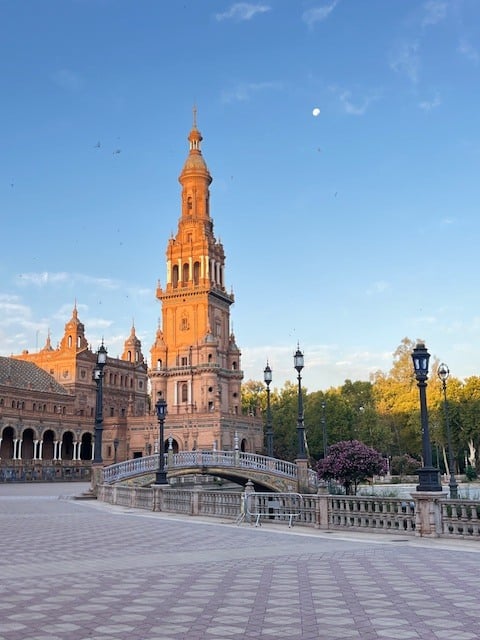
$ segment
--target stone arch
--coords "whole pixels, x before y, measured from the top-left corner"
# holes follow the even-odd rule
[[[91,460],[93,456],[93,441],[91,433],[88,432],[83,434],[81,438],[80,453],[80,460]]]
[[[13,459],[14,447],[14,443],[15,433],[13,427],[8,426],[3,429],[2,433],[2,437],[0,447],[0,458],[3,459],[9,460]]]
[[[22,434],[21,459],[24,460],[32,460],[34,457],[34,444],[35,434],[33,428],[26,428]]]
[[[54,456],[54,442],[56,438],[54,431],[48,428],[43,434],[42,459],[47,460],[53,460]]]
[[[180,448],[178,441],[174,438],[172,438],[172,449],[174,454],[175,454],[179,452]],[[165,447],[165,451],[170,451],[170,437],[166,440]]]
[[[71,431],[67,431],[62,434],[61,453],[61,460],[73,460],[74,454],[74,435]]]

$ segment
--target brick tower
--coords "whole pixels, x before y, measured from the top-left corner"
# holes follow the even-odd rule
[[[165,435],[167,442],[170,435],[175,450],[216,449],[230,450],[236,446],[245,451],[262,452],[263,440],[261,419],[241,414],[241,384],[243,377],[240,352],[230,329],[230,308],[234,301],[233,293],[227,292],[225,285],[225,254],[222,244],[215,238],[209,203],[212,178],[201,152],[202,137],[196,123],[196,113],[194,109],[193,126],[188,136],[189,153],[179,177],[181,187],[181,213],[176,234],[168,242],[166,253],[166,287],[158,285],[156,295],[161,304],[161,324],[157,330],[155,342],[151,349],[151,368],[149,372],[153,405],[160,394],[168,403],[168,413],[165,425]]]

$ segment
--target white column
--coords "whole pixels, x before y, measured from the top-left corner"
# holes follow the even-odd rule
[[[43,459],[43,438],[39,443],[39,452],[38,459],[41,460]]]
[[[167,284],[170,284],[171,282],[171,261],[169,258],[167,261]]]
[[[18,442],[18,458],[16,458],[22,460],[22,451],[23,439],[19,439]]]
[[[33,460],[37,460],[38,441],[39,440],[34,440],[33,443]]]
[[[13,441],[13,460],[18,459],[17,456],[17,445],[18,441],[19,440],[15,439]]]

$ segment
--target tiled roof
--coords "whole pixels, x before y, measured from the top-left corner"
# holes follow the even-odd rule
[[[49,374],[35,364],[29,362],[17,360],[13,358],[5,357],[0,356],[0,385],[8,385],[13,388],[30,389],[36,391],[49,392],[66,395],[70,395],[68,391]]]

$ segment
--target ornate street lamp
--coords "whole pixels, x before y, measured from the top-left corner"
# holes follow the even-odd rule
[[[325,458],[328,454],[328,441],[327,437],[326,414],[326,403],[324,399],[321,404],[322,414],[321,421],[322,425],[323,447],[323,457]]]
[[[264,370],[264,381],[266,385],[267,389],[267,411],[266,434],[266,440],[267,456],[273,457],[273,435],[271,415],[270,394],[270,384],[272,381],[272,370],[269,365],[267,360],[267,364]]]
[[[301,381],[301,372],[304,366],[304,356],[298,346],[295,354],[294,355],[294,367],[298,374],[298,413],[297,424],[298,446],[298,459],[306,459],[305,440],[304,415]]]
[[[166,475],[165,464],[165,452],[164,429],[164,424],[167,411],[167,404],[159,392],[157,402],[155,406],[159,427],[159,445],[158,449],[159,455],[159,462],[158,469],[156,473],[156,484],[159,484],[163,485],[168,484]]]
[[[439,474],[439,470],[433,467],[429,432],[428,415],[426,397],[426,390],[428,375],[428,367],[430,355],[427,350],[424,343],[418,342],[412,353],[412,358],[417,385],[419,389],[422,435],[422,445],[423,467],[418,470],[419,480],[419,485],[416,486],[418,492],[442,492]]]
[[[93,463],[101,464],[103,462],[102,455],[103,416],[103,379],[104,375],[103,371],[107,358],[107,351],[102,340],[102,343],[97,352],[97,358],[95,367],[93,373],[93,379],[96,383],[95,425],[94,432],[94,456]]]
[[[441,363],[438,368],[437,374],[442,383],[444,402],[444,407],[445,421],[447,433],[448,453],[450,472],[449,488],[450,490],[450,499],[454,499],[458,498],[458,487],[454,473],[454,468],[455,464],[451,439],[451,432],[449,418],[449,413],[446,390],[446,382],[450,374],[448,367],[445,363]]]

